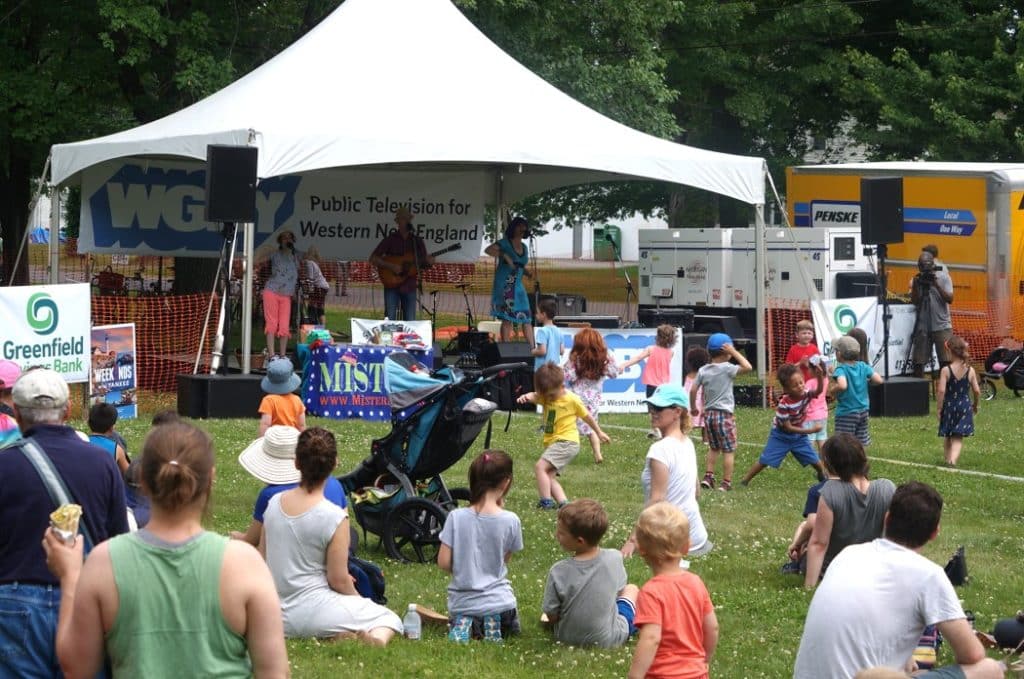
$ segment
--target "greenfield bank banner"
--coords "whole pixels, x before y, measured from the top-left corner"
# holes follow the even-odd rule
[[[826,300],[811,305],[817,343],[820,352],[834,359],[833,339],[842,336],[855,327],[863,329],[868,337],[868,363],[880,374],[885,374],[883,359],[883,307],[875,297]],[[897,375],[911,371],[913,366],[909,355],[916,317],[915,306],[908,304],[890,304],[889,350],[888,355],[889,375]],[[931,359],[925,367],[926,372],[937,368],[937,359],[933,347]]]
[[[256,216],[254,246],[259,251],[276,248],[275,235],[288,228],[296,235],[296,248],[303,253],[314,246],[325,260],[366,261],[377,244],[395,228],[394,213],[402,205],[414,213],[413,227],[431,254],[455,245],[462,246],[438,257],[439,262],[476,262],[483,236],[484,198],[489,192],[484,175],[469,172],[329,169],[310,173],[260,179],[256,191]],[[219,256],[223,242],[221,225],[204,221],[206,171],[204,162],[163,160],[120,159],[95,165],[82,172],[81,224],[78,245],[81,252],[208,257]]]
[[[34,366],[48,367],[61,374],[68,383],[88,382],[89,378],[90,288],[89,284],[67,284],[65,285],[17,286],[0,288],[0,323],[3,339],[0,349],[3,358],[17,362],[23,369]]]

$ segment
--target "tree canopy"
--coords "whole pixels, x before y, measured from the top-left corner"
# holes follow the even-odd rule
[[[658,136],[713,150],[763,156],[780,184],[785,166],[800,161],[813,137],[831,136],[842,121],[853,122],[852,135],[876,159],[1017,160],[1023,147],[1020,13],[1014,4],[993,0],[733,0],[454,0],[467,17],[513,57],[573,97],[620,122]],[[224,3],[217,0],[35,0],[10,4],[0,14],[0,208],[5,243],[17,243],[25,225],[29,200],[51,144],[96,136],[151,121],[194,102],[252,70],[300,37],[340,4],[337,0],[277,0],[271,3]],[[649,181],[556,190],[516,206],[534,217],[603,220],[634,211],[667,214],[675,224],[746,224],[750,210],[712,196]],[[494,105],[526,108],[532,102],[509,100]],[[9,267],[15,247],[3,253]]]

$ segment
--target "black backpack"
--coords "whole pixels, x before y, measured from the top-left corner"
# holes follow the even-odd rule
[[[385,593],[386,582],[383,571],[374,563],[350,554],[348,558],[348,567],[350,575],[355,579],[355,588],[361,596],[368,598],[380,605],[384,605],[388,602]]]

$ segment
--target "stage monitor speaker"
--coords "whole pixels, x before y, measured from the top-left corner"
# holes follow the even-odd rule
[[[483,346],[488,343],[490,333],[483,331],[459,331],[457,337],[457,350],[460,355],[472,354],[478,357]]]
[[[879,293],[878,277],[873,273],[869,272],[838,272],[836,276],[835,283],[836,299],[844,299],[866,297],[877,297]]]
[[[621,323],[620,317],[608,315],[595,315],[586,314],[582,315],[560,315],[555,317],[554,322],[556,326],[563,327],[570,327],[570,324],[579,324],[588,323],[592,328],[611,329],[616,329],[620,327]]]
[[[870,385],[869,391],[870,409],[870,417],[892,417],[928,415],[930,403],[930,380],[922,378],[895,376],[878,385]]]
[[[257,147],[241,146],[207,145],[206,198],[205,217],[208,222],[256,222]]]
[[[264,394],[260,386],[262,376],[249,374],[205,375],[178,374],[178,413],[183,416],[194,418],[254,418],[259,416],[258,409]]]
[[[694,323],[695,313],[693,309],[685,308],[647,308],[638,309],[638,319],[641,325],[646,328],[655,328],[666,323],[682,329],[683,334],[694,331]]]
[[[706,348],[707,342],[711,335],[711,333],[702,333],[684,332],[682,336],[682,340],[681,342],[684,359],[686,352],[688,352],[690,348],[697,347]]]
[[[496,402],[500,410],[535,410],[532,404],[519,404],[515,402],[518,396],[533,391],[533,372],[534,358],[530,353],[530,345],[524,342],[492,342],[484,345],[480,352],[479,361],[482,368],[504,363],[525,363],[527,367],[516,371],[503,378],[489,382],[484,397]]]
[[[903,177],[861,177],[861,239],[863,244],[878,244],[901,243],[904,239],[903,200]]]

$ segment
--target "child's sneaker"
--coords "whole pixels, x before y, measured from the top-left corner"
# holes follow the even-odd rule
[[[560,509],[568,505],[570,501],[567,499],[558,503],[558,508]]]
[[[802,575],[801,566],[800,561],[790,561],[782,565],[780,569],[781,574],[786,575]]]
[[[539,509],[546,510],[557,509],[558,505],[550,498],[541,498],[537,503],[536,507]]]
[[[503,639],[502,640],[500,614],[490,614],[483,617],[483,640],[496,643],[502,643]]]
[[[713,489],[715,486],[715,475],[711,472],[706,472],[700,484],[702,488],[709,489]]]
[[[471,636],[472,620],[471,616],[459,615],[453,621],[449,630],[448,637],[449,640],[457,643],[468,644]]]
[[[658,429],[652,428],[647,434],[647,439],[655,441],[662,439],[662,434]]]
[[[721,491],[732,491],[732,485],[731,480],[727,480],[723,479],[718,489]]]

